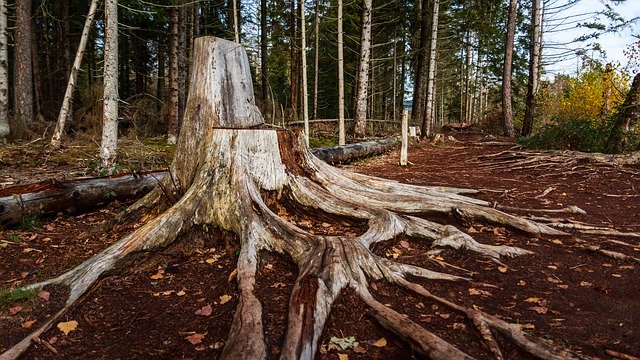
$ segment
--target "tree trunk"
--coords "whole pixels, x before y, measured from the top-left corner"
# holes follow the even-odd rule
[[[304,127],[304,134],[307,147],[309,144],[309,116],[308,93],[307,63],[306,48],[306,17],[305,0],[299,2],[301,18],[301,29],[300,33],[301,39],[301,46],[300,53],[301,57],[302,87],[302,104]]]
[[[299,63],[300,59],[298,49],[298,37],[297,33],[298,23],[296,13],[296,5],[298,0],[291,0],[289,25],[290,37],[290,44],[291,60],[289,81],[290,85],[290,100],[289,121],[297,121],[299,117],[298,115],[299,101],[299,77],[300,65]]]
[[[354,131],[357,138],[364,138],[366,135],[366,122],[367,108],[368,82],[370,62],[371,52],[371,34],[372,12],[372,0],[364,0],[363,7],[361,41],[359,67],[356,88],[356,103],[354,117],[355,127]]]
[[[88,41],[91,28],[99,0],[92,0],[88,14],[86,18],[79,45],[76,54],[72,68],[70,70],[69,79],[56,125],[50,144],[53,149],[59,149],[61,136],[64,132],[65,124],[71,112],[74,93],[76,85],[78,73],[80,69],[87,42]]]
[[[33,121],[33,89],[32,66],[31,43],[31,0],[16,0],[15,6],[16,10],[15,44],[14,53],[14,105],[15,123],[25,130]]]
[[[9,116],[9,86],[8,51],[7,28],[7,0],[0,0],[0,141],[5,142],[10,133],[10,129],[8,120]]]
[[[314,110],[313,115],[313,119],[318,119],[318,90],[319,68],[319,53],[320,47],[319,40],[320,42],[319,27],[320,21],[319,10],[319,6],[320,0],[316,0],[314,8],[314,75],[313,108]]]
[[[425,104],[426,84],[427,77],[425,75],[427,71],[427,48],[428,26],[428,18],[427,1],[423,0],[421,5],[420,18],[420,33],[418,53],[417,66],[415,70],[412,107],[412,122],[415,124],[424,124],[424,108]],[[423,138],[427,135],[423,128],[422,135]]]
[[[517,0],[510,0],[508,14],[507,31],[505,45],[505,55],[503,69],[502,89],[503,123],[504,135],[510,137],[515,137],[515,130],[513,122],[512,101],[512,88],[511,84],[512,76],[512,70],[513,54],[515,31],[515,27],[517,11]]]
[[[170,8],[169,39],[169,88],[168,111],[168,127],[167,144],[175,144],[177,140],[179,129],[179,96],[178,63],[178,58],[179,36],[178,32],[179,22],[179,10],[175,7]]]
[[[219,359],[267,359],[261,303],[255,293],[260,251],[275,251],[289,255],[299,270],[289,298],[288,328],[281,352],[282,359],[312,359],[318,350],[320,339],[333,303],[347,286],[353,290],[380,323],[406,341],[416,351],[435,359],[472,359],[468,355],[392,308],[380,303],[370,292],[369,281],[386,281],[466,317],[476,325],[496,358],[503,358],[492,332],[497,331],[507,340],[538,357],[551,359],[572,358],[571,352],[557,350],[547,343],[534,341],[515,324],[511,324],[474,308],[468,308],[434,295],[412,278],[446,281],[472,281],[467,278],[432,271],[376,255],[370,250],[374,244],[393,241],[403,235],[432,241],[435,247],[465,248],[493,258],[529,254],[526,250],[508,246],[480,244],[458,228],[418,218],[419,214],[431,213],[475,219],[501,224],[533,234],[565,234],[546,226],[498,211],[490,203],[462,195],[473,190],[402,184],[334,168],[310,154],[300,133],[254,128],[264,122],[254,103],[247,55],[238,44],[211,37],[197,38],[194,45],[194,66],[183,128],[170,169],[162,184],[127,210],[127,214],[138,214],[147,208],[150,220],[122,239],[77,267],[58,277],[29,287],[38,288],[50,284],[69,285],[69,296],[63,309],[19,343],[0,356],[4,360],[16,358],[45,330],[60,319],[79,298],[106,272],[130,263],[136,251],[157,251],[175,241],[195,224],[234,232],[240,241],[237,266],[238,304],[229,335]],[[368,229],[359,235],[321,236],[304,230],[268,207],[291,201],[307,208],[329,213],[338,223],[343,216],[367,221]]]
[[[532,0],[532,18],[530,43],[529,71],[527,87],[527,92],[525,110],[525,115],[523,121],[521,133],[522,136],[529,136],[531,133],[536,105],[535,101],[538,85],[538,77],[540,56],[541,16],[540,0]]]
[[[108,174],[114,173],[117,156],[118,124],[118,104],[119,100],[118,91],[118,5],[117,0],[105,0],[105,20],[104,59],[104,84],[103,107],[103,116],[102,139],[100,149],[100,169]]]
[[[268,57],[268,33],[269,29],[267,25],[267,17],[268,13],[267,0],[261,0],[260,5],[260,45],[261,67],[261,101],[265,110],[269,110],[269,80]]]
[[[622,105],[615,124],[607,141],[606,150],[609,153],[621,153],[630,150],[640,150],[640,145],[636,145],[637,149],[629,149],[629,143],[633,135],[638,136],[639,129],[637,129],[640,122],[640,72],[634,78],[630,89],[626,96],[624,103]],[[632,131],[635,127],[635,133]]]
[[[337,16],[338,54],[338,113],[339,135],[339,145],[344,145],[346,141],[345,120],[345,97],[344,90],[345,92],[344,83],[344,52],[343,29],[343,0],[338,0],[337,10],[338,14]]]
[[[430,135],[430,131],[433,129],[435,104],[435,88],[436,66],[437,45],[438,31],[439,0],[434,0],[433,5],[431,38],[430,51],[429,71],[428,75],[426,96],[425,113],[424,119],[422,123],[422,134],[427,137]]]

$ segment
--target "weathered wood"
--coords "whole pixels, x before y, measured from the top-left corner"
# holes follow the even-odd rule
[[[394,148],[397,144],[397,137],[389,137],[382,139],[363,142],[332,147],[323,147],[310,149],[312,154],[330,164],[346,162],[359,158],[382,154]]]
[[[109,203],[115,200],[124,202],[138,199],[150,191],[164,176],[167,172],[159,171],[132,175],[130,174],[105,178],[87,178],[61,182],[49,180],[31,184],[0,189],[0,224],[10,224],[15,223],[30,215],[38,215],[61,212],[71,212],[83,208],[96,206]]]

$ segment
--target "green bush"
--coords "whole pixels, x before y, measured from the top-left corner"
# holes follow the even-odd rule
[[[528,138],[521,138],[518,142],[527,147],[540,149],[561,150],[576,150],[586,152],[603,152],[608,138],[611,131],[611,122],[601,125],[595,125],[592,121],[584,119],[580,119],[547,126]]]

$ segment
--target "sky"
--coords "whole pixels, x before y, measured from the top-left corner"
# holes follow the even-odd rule
[[[570,20],[581,21],[590,21],[594,19],[592,15],[583,15],[605,8],[602,0],[582,0],[575,6],[568,10],[555,14],[550,11],[545,16],[545,24],[547,32],[544,35],[544,42],[547,47],[543,47],[543,60],[553,54],[562,50],[552,48],[554,43],[560,43],[572,40],[589,31],[583,28],[578,28]],[[622,52],[626,46],[639,40],[631,35],[640,36],[640,19],[630,27],[625,28],[618,33],[601,35],[598,39],[589,40],[581,45],[577,44],[567,45],[573,47],[583,47],[594,42],[598,42],[606,53],[606,58],[602,59],[596,51],[588,53],[604,62],[619,63],[623,69],[629,62]],[[565,61],[554,61],[550,64],[545,64],[546,75],[563,74],[575,74],[580,62],[575,56]],[[640,16],[640,0],[628,0],[620,5],[611,5],[626,21]],[[549,6],[565,3],[567,0],[549,0]],[[552,29],[557,31],[547,31]]]

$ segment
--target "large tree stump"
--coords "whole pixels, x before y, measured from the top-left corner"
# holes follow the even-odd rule
[[[239,302],[229,336],[221,355],[222,359],[263,359],[267,357],[262,317],[262,305],[254,293],[259,251],[268,250],[288,253],[299,269],[289,302],[288,329],[281,353],[283,359],[313,359],[332,304],[345,287],[350,287],[369,307],[381,324],[397,334],[415,349],[435,359],[467,359],[471,357],[423,327],[380,303],[370,294],[369,281],[383,280],[396,284],[463,314],[473,322],[496,358],[503,358],[493,335],[495,331],[537,357],[548,359],[572,356],[566,352],[560,352],[545,343],[532,340],[516,326],[475,309],[464,307],[433,295],[424,287],[410,281],[410,276],[451,281],[469,281],[461,277],[432,271],[377,256],[370,249],[373,244],[392,240],[401,233],[431,241],[435,247],[463,247],[489,257],[524,255],[530,252],[519,248],[481,244],[454,226],[432,222],[416,216],[425,213],[457,214],[466,218],[502,224],[534,234],[563,234],[558,230],[498,211],[484,201],[464,196],[474,190],[408,185],[348,172],[331,166],[311,155],[300,133],[267,129],[253,129],[261,123],[261,117],[254,104],[246,54],[239,45],[212,37],[203,37],[194,41],[194,67],[183,125],[174,160],[163,183],[129,209],[130,213],[160,214],[135,231],[84,263],[57,278],[29,286],[34,289],[52,283],[69,285],[70,293],[65,308],[25,339],[0,356],[1,359],[13,359],[55,321],[107,271],[127,262],[135,252],[165,247],[191,226],[206,224],[238,234],[240,250],[237,266]],[[368,221],[368,230],[358,237],[313,235],[271,211],[263,198],[267,191],[309,208],[319,209],[336,217],[354,217]]]

